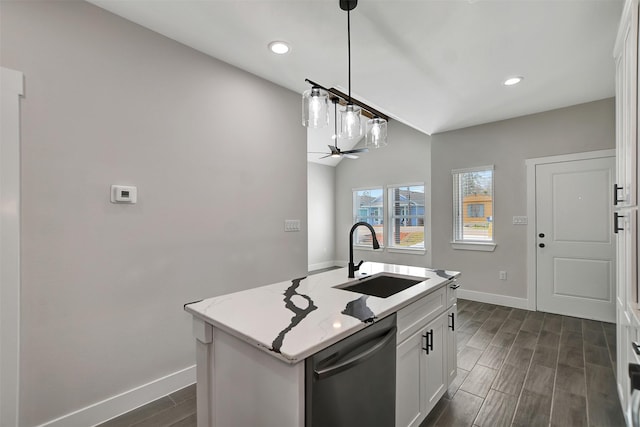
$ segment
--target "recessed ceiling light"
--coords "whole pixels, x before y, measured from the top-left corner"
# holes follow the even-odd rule
[[[273,53],[278,54],[284,54],[288,53],[290,49],[289,45],[285,42],[279,41],[274,41],[269,44],[269,48]]]
[[[521,76],[514,76],[516,77],[511,77],[506,79],[503,84],[506,86],[510,86],[515,85],[519,83],[523,80],[523,77]]]

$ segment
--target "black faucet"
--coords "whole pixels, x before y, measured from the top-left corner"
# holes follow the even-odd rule
[[[348,270],[349,268],[348,278],[355,278],[355,273],[360,267],[363,262],[362,259],[358,265],[354,265],[353,254],[353,234],[356,228],[360,226],[364,226],[368,228],[371,232],[372,238],[373,249],[379,249],[380,246],[377,239],[375,231],[372,226],[368,223],[364,222],[358,222],[352,226],[350,231],[349,244],[349,259]]]

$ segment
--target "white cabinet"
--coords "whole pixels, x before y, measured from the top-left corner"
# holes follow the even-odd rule
[[[448,286],[417,301],[398,312],[398,342],[396,358],[396,427],[419,426],[446,391],[448,386],[456,374],[456,348],[455,323],[456,309],[455,298],[451,300]],[[448,301],[454,301],[451,306]]]
[[[457,303],[455,303],[448,309],[447,348],[447,387],[450,385],[457,375],[457,340],[456,335],[457,307]]]
[[[639,359],[633,350],[632,343],[640,339],[640,318],[638,288],[638,216],[637,207],[639,186],[638,182],[638,94],[639,88],[638,81],[639,33],[638,29],[639,7],[639,0],[626,0],[614,49],[614,54],[616,69],[616,182],[614,204],[614,229],[617,241],[616,266],[616,289],[617,331],[616,372],[619,397],[629,425],[630,424],[629,411],[630,383],[628,373],[629,363],[638,363]]]
[[[400,344],[397,348],[396,369],[396,426],[419,426],[429,412],[443,395],[447,387],[447,352],[448,328],[447,324],[448,314],[444,312]]]
[[[638,112],[637,108],[638,88],[638,0],[628,0],[624,9],[614,51],[616,66],[616,174],[615,203],[616,207],[637,206],[637,177],[637,136]]]

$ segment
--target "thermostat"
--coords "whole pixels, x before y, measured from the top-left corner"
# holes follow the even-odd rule
[[[113,185],[111,187],[111,203],[126,203],[133,204],[137,202],[137,187],[133,186]]]

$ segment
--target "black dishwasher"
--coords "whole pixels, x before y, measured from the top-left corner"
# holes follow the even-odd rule
[[[396,355],[396,315],[393,314],[348,337],[308,358],[305,363],[305,427],[352,427],[356,426],[379,427],[393,427],[395,423]]]

